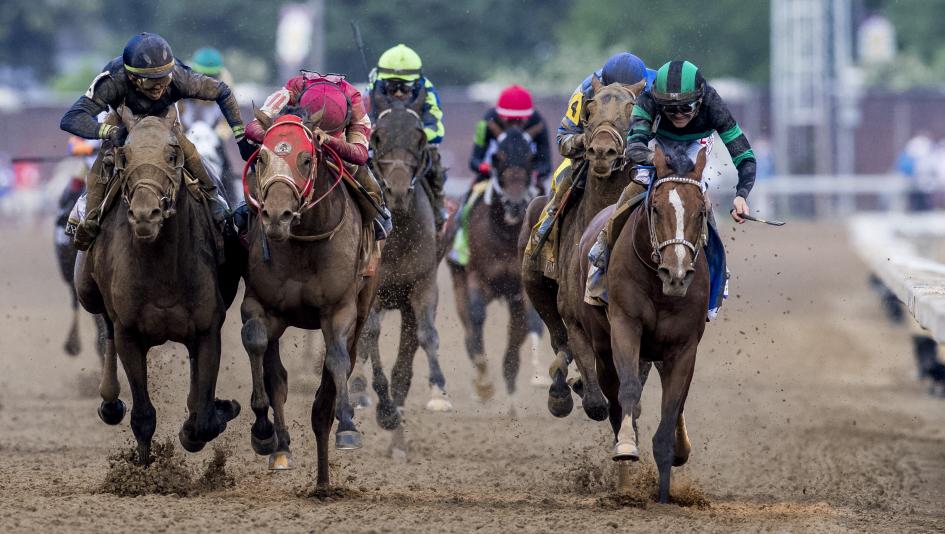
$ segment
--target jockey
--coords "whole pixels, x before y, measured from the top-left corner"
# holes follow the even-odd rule
[[[399,44],[384,52],[380,57],[376,68],[370,73],[368,90],[371,116],[375,121],[378,114],[388,108],[393,100],[400,100],[420,115],[427,140],[427,149],[432,165],[426,178],[434,197],[434,212],[437,231],[441,230],[446,219],[445,201],[443,189],[447,176],[442,164],[438,148],[445,132],[442,120],[443,113],[441,109],[439,96],[433,84],[423,75],[421,58],[415,51],[403,44]]]
[[[535,155],[535,169],[538,185],[543,184],[551,173],[551,163],[547,128],[541,115],[533,108],[532,97],[528,90],[518,85],[512,85],[502,91],[495,106],[487,111],[483,118],[476,125],[474,142],[468,166],[475,174],[475,183],[488,179],[491,174],[491,158],[498,146],[497,137],[508,128],[515,127],[522,129],[532,141],[532,148]]]
[[[268,97],[260,111],[272,119],[288,106],[299,106],[309,116],[321,112],[321,118],[313,129],[319,145],[328,145],[353,169],[354,178],[366,191],[374,204],[369,211],[377,214],[375,221],[375,233],[378,240],[385,239],[392,229],[391,216],[383,197],[380,186],[367,165],[371,123],[364,109],[360,92],[341,75],[301,71],[300,75],[293,77],[279,90]],[[247,138],[261,144],[265,131],[257,119],[247,126]]]
[[[692,62],[676,60],[664,64],[659,70],[652,88],[638,99],[632,113],[631,127],[625,154],[628,161],[636,165],[652,165],[654,143],[685,143],[689,157],[694,161],[701,149],[711,150],[713,133],[717,133],[725,145],[738,172],[738,180],[731,215],[736,222],[743,223],[741,216],[749,214],[747,197],[755,181],[756,160],[749,142],[724,102],[713,87],[707,84],[698,68]],[[631,200],[647,189],[650,177],[648,170],[642,169],[623,191],[612,216],[600,234],[590,256],[602,256],[602,261],[595,261],[598,267],[606,268],[607,258],[614,237],[632,210]],[[586,299],[590,304],[601,291],[591,285],[590,273]],[[714,229],[716,225],[710,205],[707,201],[708,222]]]
[[[232,133],[218,107],[205,102],[198,101],[184,102],[181,108],[181,119],[185,127],[189,127],[197,121],[204,121],[213,127],[222,141],[230,138]],[[216,49],[211,47],[204,47],[197,50],[190,59],[189,66],[193,71],[224,82],[230,87],[233,83],[232,76],[224,66],[222,54]]]
[[[181,99],[215,100],[235,137],[243,157],[249,157],[253,149],[246,139],[238,105],[230,89],[225,83],[195,72],[174,57],[170,46],[161,36],[149,33],[142,33],[130,38],[121,56],[112,60],[92,82],[87,92],[77,100],[61,119],[60,128],[85,139],[103,139],[102,147],[87,177],[87,192],[88,214],[76,229],[74,241],[78,250],[87,250],[98,233],[103,201],[111,173],[104,156],[124,142],[127,132],[114,111],[102,124],[95,118],[99,112],[124,106],[136,115],[160,115]],[[198,153],[179,127],[174,129],[185,157],[185,168],[207,192],[216,192],[216,184],[203,167]]]
[[[655,71],[646,68],[643,60],[628,52],[621,52],[610,57],[601,68],[588,76],[575,90],[570,98],[565,114],[558,127],[556,139],[560,153],[565,158],[555,171],[552,178],[552,196],[542,213],[525,250],[526,257],[530,257],[533,252],[533,247],[549,232],[563,196],[570,188],[575,178],[572,174],[572,160],[584,159],[585,139],[581,116],[585,100],[593,96],[593,81],[596,77],[604,86],[617,83],[627,86],[637,85],[644,80],[644,91],[648,90],[656,75]],[[549,255],[553,256],[553,249],[545,249]]]

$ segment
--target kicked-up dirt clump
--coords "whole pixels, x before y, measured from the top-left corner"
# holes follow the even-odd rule
[[[176,452],[173,442],[169,439],[163,442],[155,442],[152,446],[152,463],[147,466],[135,464],[137,452],[135,446],[119,452],[109,458],[109,468],[104,481],[99,488],[99,492],[125,496],[136,496],[150,494],[170,495],[174,494],[184,496],[191,494],[194,487],[191,470],[187,468],[182,455]]]
[[[224,446],[215,446],[213,449],[213,455],[205,466],[204,472],[200,479],[196,482],[195,490],[201,492],[225,489],[235,487],[235,478],[226,471],[227,458],[231,455],[231,450]]]
[[[609,493],[598,498],[598,506],[610,509],[629,506],[645,508],[648,504],[657,502],[659,497],[658,472],[654,463],[647,461],[629,463],[629,467],[622,490],[618,486],[620,464],[613,461],[613,468],[608,470],[609,486]],[[702,509],[708,508],[710,504],[707,494],[699,485],[677,473],[673,473],[670,491],[670,502],[683,507],[694,507]]]

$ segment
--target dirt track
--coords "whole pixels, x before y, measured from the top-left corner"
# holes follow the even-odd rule
[[[238,333],[238,314],[232,309],[224,333],[224,361],[218,396],[239,399],[245,410],[218,441],[230,450],[227,470],[236,484],[183,497],[156,495],[128,498],[98,492],[108,472],[107,457],[134,442],[127,422],[109,429],[97,419],[94,385],[97,360],[92,352],[91,319],[85,321],[83,355],[71,360],[60,350],[69,320],[66,291],[56,275],[47,228],[4,228],[0,249],[0,297],[3,325],[0,341],[0,531],[264,530],[351,532],[374,531],[523,531],[690,530],[945,531],[945,403],[926,396],[914,379],[908,329],[887,324],[866,284],[866,272],[846,246],[842,226],[796,223],[779,230],[758,227],[724,228],[734,278],[731,298],[703,340],[686,416],[694,448],[689,465],[674,471],[674,482],[708,498],[708,508],[649,504],[645,508],[617,506],[609,495],[612,484],[608,426],[590,421],[578,409],[566,420],[555,420],[545,410],[545,392],[527,385],[528,361],[524,362],[518,398],[518,420],[508,419],[504,394],[485,406],[472,398],[471,375],[444,270],[441,279],[442,362],[456,411],[446,415],[424,413],[426,361],[420,353],[408,414],[411,454],[405,462],[385,458],[389,436],[375,425],[372,411],[358,416],[367,446],[349,454],[332,451],[334,483],[343,490],[326,502],[306,496],[314,470],[314,441],[308,421],[315,383],[313,356],[304,356],[305,338],[295,333],[282,344],[290,375],[289,412],[297,470],[272,476],[249,448],[249,371]],[[151,384],[158,415],[157,438],[174,440],[185,412],[186,360],[179,346],[152,351]],[[500,385],[498,353],[504,342],[503,311],[491,307],[487,340],[496,386]],[[656,421],[658,382],[652,381],[644,396],[640,445],[648,452]],[[385,357],[389,363],[397,337],[395,320],[386,321],[384,335]],[[214,454],[211,447],[185,460],[196,473]]]

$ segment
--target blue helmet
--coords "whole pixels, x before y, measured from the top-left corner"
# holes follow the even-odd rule
[[[626,52],[622,52],[612,56],[605,62],[601,72],[601,80],[604,85],[609,85],[613,83],[619,83],[627,85],[633,85],[646,78],[647,74],[647,70],[643,61],[633,54]]]

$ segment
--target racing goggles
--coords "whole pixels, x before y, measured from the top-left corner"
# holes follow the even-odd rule
[[[409,93],[414,90],[418,82],[416,79],[411,81],[395,78],[385,80],[386,88],[388,93]]]
[[[667,114],[672,115],[690,115],[695,113],[701,102],[701,99],[685,104],[671,104],[662,106],[662,111]]]
[[[159,88],[165,88],[170,85],[172,78],[172,73],[170,73],[166,76],[158,78],[147,78],[134,75],[131,75],[131,79],[137,87],[143,90],[148,91]]]
[[[335,73],[320,73],[316,71],[312,71],[301,69],[300,72],[305,80],[324,80],[335,84],[339,84],[346,79],[346,75]]]

